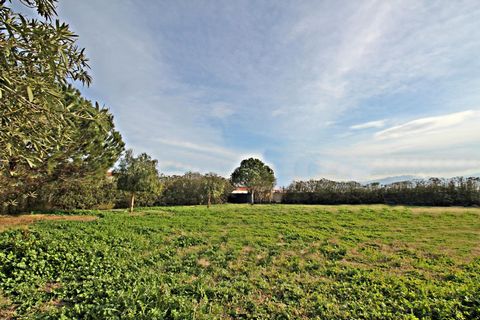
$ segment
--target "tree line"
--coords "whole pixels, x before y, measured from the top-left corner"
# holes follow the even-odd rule
[[[348,182],[339,182],[326,179],[303,181],[293,181],[284,191],[282,203],[325,204],[379,204],[404,205],[449,206],[455,205],[462,206],[480,206],[480,177],[457,177],[449,179],[433,178],[399,182],[383,185],[378,183],[364,184],[352,181]]]
[[[144,153],[135,156],[132,150],[127,150],[121,158],[118,166],[110,174],[81,179],[66,175],[60,180],[51,179],[43,181],[43,185],[25,183],[23,187],[9,193],[1,193],[0,197],[3,201],[2,212],[9,213],[22,212],[36,210],[52,210],[128,208],[133,211],[134,206],[183,205],[206,205],[219,204],[227,202],[229,195],[238,185],[247,186],[251,192],[257,192],[259,202],[269,201],[264,195],[271,192],[274,182],[273,171],[259,160],[251,158],[243,161],[229,179],[213,173],[202,174],[197,172],[188,172],[183,175],[175,175],[169,176],[160,174],[157,168],[157,161]],[[5,196],[15,199],[23,199],[24,201],[12,203],[4,200]],[[35,196],[21,197],[25,189],[31,190]],[[266,172],[271,174],[268,178],[269,186],[265,180],[258,179]],[[257,168],[264,168],[265,172],[257,172]]]

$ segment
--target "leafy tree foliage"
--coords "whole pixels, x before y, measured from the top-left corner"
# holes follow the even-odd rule
[[[161,203],[172,205],[190,205],[207,204],[207,205],[223,203],[227,200],[228,195],[232,190],[232,186],[228,180],[213,173],[203,174],[192,172],[188,172],[182,176],[173,176],[164,178],[164,188],[161,199]]]
[[[370,204],[377,203],[411,205],[445,206],[456,205],[469,206],[476,205],[480,205],[480,178],[476,177],[466,178],[462,177],[447,179],[432,178],[427,180],[419,180],[398,182],[387,185],[380,185],[377,183],[363,185],[357,182],[338,182],[325,179],[304,181],[295,181],[287,187],[283,199],[283,203],[328,204]]]
[[[161,191],[150,192],[135,192],[135,206],[140,207],[149,207],[156,206],[160,204],[161,195]],[[116,187],[115,201],[114,208],[129,208],[131,199],[131,193],[126,191],[119,190]],[[162,187],[160,183],[160,191]],[[115,187],[117,184],[115,181]]]
[[[42,19],[30,19],[19,13],[15,13],[9,6],[12,1],[0,0],[0,167],[0,171],[7,174],[14,173],[20,165],[26,164],[32,167],[40,165],[58,150],[58,146],[71,139],[76,134],[76,128],[71,125],[71,115],[87,120],[94,120],[88,105],[76,105],[76,109],[65,101],[63,91],[69,81],[78,81],[88,85],[92,80],[87,72],[88,66],[84,51],[76,45],[76,36],[65,23],[52,19],[56,16],[55,7],[55,0],[20,0],[22,4],[36,9]]]
[[[158,162],[145,153],[140,154],[138,157],[133,157],[133,150],[127,150],[125,156],[121,159],[118,170],[114,173],[117,175],[117,185],[120,190],[130,192],[130,212],[133,212],[135,197],[136,192],[147,192],[152,193],[159,192],[160,187],[159,174],[157,168]]]
[[[52,183],[43,188],[38,191],[38,198],[29,200],[31,203],[35,204],[35,208],[45,210],[58,209],[62,210],[85,209],[112,209],[116,204],[117,199],[119,195],[115,182],[108,179],[86,179],[84,180],[67,180],[60,183]]]
[[[207,195],[207,205],[209,208],[212,203],[212,200],[217,203],[221,203],[225,198],[224,196],[231,192],[231,188],[228,188],[232,185],[224,178],[219,176],[214,173],[209,173],[204,176],[205,180],[204,187],[205,194]],[[216,200],[220,198],[220,201]]]
[[[120,135],[114,128],[112,115],[105,109],[82,98],[79,92],[68,84],[72,81],[78,81],[84,84],[90,85],[91,79],[87,72],[88,66],[84,51],[76,45],[76,35],[70,31],[68,25],[57,20],[53,21],[56,15],[55,6],[57,0],[19,0],[20,3],[37,11],[42,19],[30,19],[20,13],[14,12],[11,8],[12,1],[0,0],[0,199],[3,205],[2,210],[20,210],[37,206],[61,206],[59,190],[67,191],[76,189],[87,190],[79,186],[97,187],[102,184],[107,170],[115,163],[123,149],[123,143]]]
[[[266,193],[270,194],[270,193],[274,186],[276,181],[273,170],[261,161],[260,159],[250,158],[242,161],[239,167],[235,169],[231,176],[231,180],[234,185],[247,187],[251,193],[251,202],[253,205],[254,201],[255,194]]]
[[[58,174],[56,178],[77,176],[75,177],[81,177],[86,175],[91,176],[104,176],[107,169],[111,167],[118,159],[124,148],[124,144],[121,136],[119,132],[115,130],[112,114],[105,108],[100,108],[97,102],[93,107],[93,103],[81,97],[79,90],[68,87],[65,91],[64,103],[68,105],[73,113],[65,116],[65,118],[70,124],[72,133],[69,139],[64,141],[56,146],[55,151],[50,154],[46,162],[45,167],[47,171],[52,171],[54,168]],[[78,117],[74,114],[78,110],[82,110],[90,116],[88,118]]]
[[[79,91],[69,86],[62,89],[63,103],[69,105],[74,112],[65,115],[65,120],[69,123],[71,133],[69,139],[62,139],[58,141],[56,146],[41,163],[33,167],[21,162],[16,164],[14,170],[8,173],[3,171],[0,177],[0,197],[3,201],[4,206],[11,207],[16,205],[17,210],[29,208],[33,205],[43,207],[57,207],[59,202],[55,199],[60,195],[56,189],[60,190],[81,189],[80,184],[93,188],[102,184],[108,169],[114,165],[123,150],[124,146],[121,136],[115,129],[112,116],[108,110],[100,107],[81,97]],[[77,117],[74,113],[77,109],[82,109],[89,114],[90,118]]]

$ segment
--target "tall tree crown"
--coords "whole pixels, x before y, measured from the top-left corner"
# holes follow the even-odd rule
[[[276,181],[273,170],[268,166],[258,159],[254,158],[250,158],[242,161],[239,167],[235,169],[231,176],[232,183],[237,186],[244,186],[250,189],[255,190],[265,190],[272,189]]]
[[[133,150],[127,150],[124,157],[121,159],[118,170],[114,173],[118,176],[117,185],[120,190],[135,192],[154,192],[158,189],[160,184],[159,179],[159,174],[157,168],[158,162],[145,153],[140,154],[138,157],[133,157]]]

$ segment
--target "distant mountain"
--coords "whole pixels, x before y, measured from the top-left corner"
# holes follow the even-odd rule
[[[426,178],[421,176],[407,175],[403,175],[399,176],[395,176],[382,178],[380,179],[372,180],[364,182],[366,184],[374,183],[376,182],[385,185],[397,182],[405,181],[409,181],[417,179],[422,179]]]

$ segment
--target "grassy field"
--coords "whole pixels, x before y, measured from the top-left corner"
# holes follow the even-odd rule
[[[39,221],[26,228],[6,230],[0,233],[0,318],[167,319],[396,319],[480,319],[480,210],[457,208],[414,208],[375,206],[343,206],[221,205],[208,209],[204,207],[168,207],[141,209],[133,216],[123,212],[93,212],[99,219],[84,221]]]

